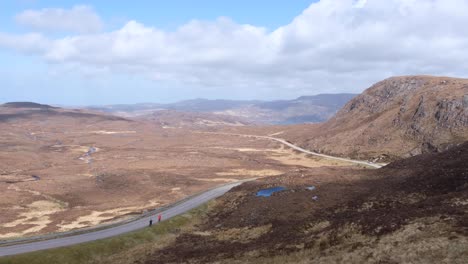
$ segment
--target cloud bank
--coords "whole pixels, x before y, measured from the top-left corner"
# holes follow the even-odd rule
[[[47,8],[39,10],[27,10],[22,12],[15,17],[16,22],[19,24],[34,30],[60,32],[94,33],[98,32],[104,27],[100,17],[97,15],[91,7],[83,5],[78,5],[68,10],[60,8]]]
[[[40,57],[52,64],[74,65],[87,71],[137,74],[155,81],[177,86],[183,85],[200,89],[233,89],[249,91],[255,90],[273,93],[280,91],[296,95],[343,91],[357,92],[376,81],[392,75],[423,74],[466,76],[468,71],[468,20],[468,0],[323,0],[312,4],[288,24],[276,29],[271,29],[239,23],[223,17],[213,21],[192,20],[173,31],[166,31],[131,20],[119,29],[109,32],[100,32],[102,25],[101,20],[89,7],[79,6],[70,10],[56,9],[30,10],[17,15],[17,22],[37,29],[70,31],[78,32],[61,38],[51,38],[45,33],[34,33],[19,35],[0,33],[0,46]]]

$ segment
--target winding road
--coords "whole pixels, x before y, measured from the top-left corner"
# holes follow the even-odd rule
[[[347,162],[357,164],[368,166],[375,168],[381,168],[387,164],[379,164],[371,162],[365,161],[356,160],[344,158],[332,156],[311,151],[304,149],[285,140],[280,138],[276,138],[271,136],[265,136],[245,134],[226,133],[214,132],[200,132],[198,133],[210,134],[225,135],[245,137],[253,138],[270,140],[278,142],[300,152],[329,159]]]
[[[244,180],[219,187],[209,190],[203,193],[190,198],[182,202],[178,202],[167,208],[152,215],[146,216],[130,222],[124,223],[104,229],[73,235],[63,236],[45,240],[30,240],[26,239],[17,244],[12,244],[4,246],[0,246],[0,257],[25,253],[42,250],[68,246],[97,240],[112,237],[141,229],[147,227],[150,219],[156,220],[158,214],[162,214],[162,219],[166,220],[184,213],[224,194],[234,187],[246,181]],[[206,132],[199,133],[207,133],[246,137],[270,140],[276,141],[298,151],[308,154],[330,159],[364,165],[376,168],[382,167],[382,165],[374,163],[343,158],[322,154],[307,150],[293,144],[283,139],[267,136],[226,133]]]
[[[30,242],[25,241],[19,244],[9,245],[0,247],[0,257],[25,253],[42,250],[68,246],[97,240],[111,237],[137,230],[147,227],[151,218],[153,222],[157,222],[157,215],[161,214],[163,221],[184,213],[224,194],[234,187],[239,185],[244,181],[229,184],[207,191],[181,203],[177,203],[167,209],[155,214],[141,218],[137,220],[130,222],[105,229],[69,236]]]
[[[380,168],[385,165],[383,165],[365,161],[354,160],[345,158],[336,157],[324,154],[322,154],[311,151],[304,149],[286,141],[287,140],[266,136],[262,136],[262,138],[273,140],[281,143],[290,147],[291,148],[304,153],[313,155],[329,159],[337,160],[351,163],[364,165],[376,168]]]

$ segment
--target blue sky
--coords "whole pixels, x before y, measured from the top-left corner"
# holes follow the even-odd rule
[[[288,1],[282,0],[274,1],[260,0],[250,1],[246,0],[226,1],[200,0],[195,1],[183,0],[175,0],[169,1],[165,0],[119,1],[85,1],[85,2],[65,0],[59,1],[47,0],[19,0],[15,1],[4,1],[1,3],[0,16],[0,21],[3,29],[12,30],[22,30],[14,23],[13,16],[26,9],[38,9],[52,7],[70,8],[76,5],[88,5],[93,7],[99,15],[107,20],[109,28],[117,28],[127,21],[133,19],[148,25],[152,25],[164,29],[172,29],[190,20],[194,19],[213,20],[221,16],[229,17],[239,23],[245,23],[262,26],[270,28],[275,28],[290,22],[292,18],[298,15],[314,1],[310,0],[300,0]]]
[[[192,1],[187,0],[121,1],[90,1],[85,2],[65,0],[56,1],[50,0],[21,0],[17,1],[5,1],[0,4],[0,31],[24,33],[29,31],[24,27],[15,23],[15,15],[27,9],[37,9],[58,7],[66,9],[78,5],[90,5],[105,21],[105,28],[109,30],[117,29],[130,20],[135,20],[144,24],[167,30],[172,30],[192,19],[213,20],[221,16],[229,17],[239,23],[247,23],[273,29],[288,23],[310,5],[311,0],[280,1],[255,0],[221,1],[204,0]],[[64,78],[43,78],[48,69],[47,64],[34,57],[0,50],[0,71],[4,77],[2,86],[4,90],[0,95],[0,102],[23,100],[38,101],[47,103],[66,104],[130,103],[152,101],[173,101],[204,96],[213,98],[222,97],[240,99],[249,97],[238,95],[218,94],[214,96],[204,95],[185,87],[178,87],[176,92],[169,91],[167,87],[155,88],[156,84],[142,78],[114,76],[113,91],[118,90],[117,94],[96,83],[90,82],[79,76],[68,76]],[[136,95],[127,91],[134,91],[135,85],[142,92]],[[92,86],[93,89],[82,88],[81,86]],[[99,92],[100,97],[96,98],[96,88]]]
[[[258,99],[286,99],[321,93],[360,92],[375,82],[393,75],[426,74],[466,77],[468,56],[464,51],[468,49],[468,17],[464,11],[468,6],[468,0],[372,0],[268,1],[264,0],[214,1],[210,0],[188,1],[71,1],[19,0],[0,3],[0,102],[26,100],[54,104],[77,105],[146,102],[169,102],[193,98]]]

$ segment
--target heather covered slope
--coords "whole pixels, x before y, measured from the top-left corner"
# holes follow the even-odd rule
[[[363,170],[339,168],[321,168],[296,170],[280,176],[243,184],[219,199],[217,204],[194,230],[179,234],[173,244],[156,250],[146,263],[358,263],[463,263],[468,257],[468,170],[468,142],[444,152],[425,154],[396,162],[378,170]],[[276,193],[268,198],[254,196],[258,190],[274,186],[285,186],[287,190]],[[314,190],[307,190],[311,185],[315,186]]]
[[[406,76],[389,78],[374,85],[349,102],[329,121],[318,125],[291,127],[283,137],[311,149],[332,154],[365,159],[393,159],[417,155],[422,153],[442,151],[456,144],[468,140],[468,79],[459,79],[444,77],[418,76]]]

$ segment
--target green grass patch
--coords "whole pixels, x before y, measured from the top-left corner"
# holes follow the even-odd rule
[[[104,263],[125,263],[134,262],[138,260],[144,260],[146,256],[159,249],[173,242],[178,233],[189,230],[206,214],[207,210],[211,207],[213,202],[203,205],[184,214],[154,225],[150,228],[146,228],[126,234],[106,239],[66,247],[47,250],[0,258],[0,264],[41,264],[45,263],[50,264],[58,263],[63,264]]]

